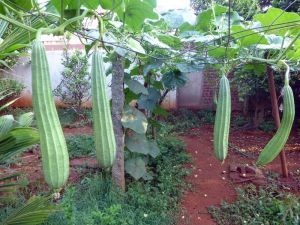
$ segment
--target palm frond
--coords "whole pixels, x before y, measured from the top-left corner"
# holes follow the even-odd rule
[[[37,130],[33,128],[29,128],[22,127],[18,128],[15,128],[8,132],[7,134],[0,138],[0,163],[2,163],[9,158],[14,155],[19,153],[20,152],[24,149],[30,147],[30,146],[38,143],[39,141],[39,134]]]
[[[8,102],[2,106],[0,106],[0,111],[4,110],[6,108],[18,100],[20,98],[15,98],[17,99],[14,99]]]
[[[22,207],[18,209],[14,212],[7,218],[5,220],[2,224],[3,225],[35,225],[39,224],[43,222],[47,219],[49,215],[55,211],[54,207],[50,205],[49,201],[51,197],[39,197],[35,196],[28,200],[28,202]]]
[[[0,138],[6,134],[13,128],[14,124],[14,117],[11,115],[4,115],[0,117]]]
[[[27,112],[29,113],[25,113],[21,115],[20,115],[17,121],[18,126],[17,124],[17,126],[24,127],[28,127],[32,125],[34,117],[34,113],[32,112]]]

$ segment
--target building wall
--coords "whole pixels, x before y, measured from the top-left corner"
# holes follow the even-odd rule
[[[214,70],[210,69],[204,71],[200,71],[195,73],[187,74],[188,80],[187,84],[183,87],[168,93],[162,105],[166,109],[174,109],[184,107],[194,109],[214,109],[213,98],[214,92],[219,79]],[[31,67],[30,56],[21,58],[12,71],[1,72],[2,76],[15,79],[21,82],[25,85],[25,89],[21,95],[21,97],[14,106],[19,107],[30,107],[32,103],[31,96]],[[61,63],[63,50],[65,46],[61,38],[57,37],[47,37],[44,42],[46,47],[53,90],[60,82],[63,68]],[[238,99],[236,90],[232,87],[232,110],[240,110],[242,106]],[[82,49],[85,47],[76,41],[70,42],[68,46],[69,50],[76,49]],[[109,96],[111,96],[110,85],[111,77],[108,77],[107,82],[107,91]],[[91,102],[89,101],[85,103],[86,108],[91,106]],[[60,101],[56,99],[57,105],[62,105]]]

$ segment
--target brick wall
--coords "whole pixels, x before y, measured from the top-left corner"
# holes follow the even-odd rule
[[[200,104],[199,109],[210,109],[214,108],[213,98],[214,92],[215,91],[219,81],[219,77],[217,75],[215,70],[211,69],[207,69],[204,73],[204,78],[203,91],[202,98]],[[232,110],[234,111],[238,111],[242,110],[243,104],[239,100],[237,90],[234,86],[235,85],[231,85],[231,94]],[[229,75],[229,80],[230,80],[230,76],[231,78],[233,77]]]

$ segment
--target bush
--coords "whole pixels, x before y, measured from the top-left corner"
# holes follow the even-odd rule
[[[215,112],[212,110],[200,110],[202,111],[198,111],[197,114],[199,117],[202,123],[207,124],[214,124],[215,118]]]
[[[66,104],[66,106],[70,107],[80,114],[80,110],[83,103],[89,99],[91,86],[90,81],[90,76],[88,70],[88,59],[86,55],[77,50],[72,54],[70,55],[66,49],[63,54],[64,58],[63,57],[62,63],[65,67],[62,73],[62,79],[60,83],[54,91],[54,95],[60,98],[62,102]]]
[[[238,196],[236,202],[232,203],[223,202],[220,207],[212,207],[208,210],[219,225],[240,225],[244,224],[251,225],[261,224],[270,225],[279,225],[283,224],[287,225],[300,224],[300,199],[290,193],[278,192],[275,187],[263,188],[257,190],[255,186],[250,185],[241,189],[237,189]]]

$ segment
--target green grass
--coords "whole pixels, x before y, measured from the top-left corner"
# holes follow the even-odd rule
[[[158,139],[158,143],[161,149],[161,153],[156,160],[149,162],[149,167],[155,175],[153,180],[149,181],[137,181],[127,180],[127,191],[124,193],[120,192],[111,182],[110,175],[96,174],[92,174],[84,179],[75,186],[67,189],[59,206],[61,210],[50,217],[46,225],[74,224],[105,225],[170,225],[176,222],[179,210],[178,203],[183,190],[187,185],[184,181],[184,177],[189,173],[182,165],[190,160],[185,151],[185,145],[180,141],[172,137],[166,137]]]
[[[95,154],[95,149],[94,140],[92,135],[69,135],[71,136],[66,136],[66,141],[69,153],[69,157],[72,158],[88,156],[94,156]]]
[[[237,190],[238,194],[236,202],[232,203],[223,202],[220,207],[211,207],[209,211],[217,223],[221,225],[256,225],[260,224],[269,225],[296,225],[300,224],[300,200],[294,195],[290,193],[276,191],[278,189],[274,187],[262,188],[258,191],[255,186],[251,185]]]

